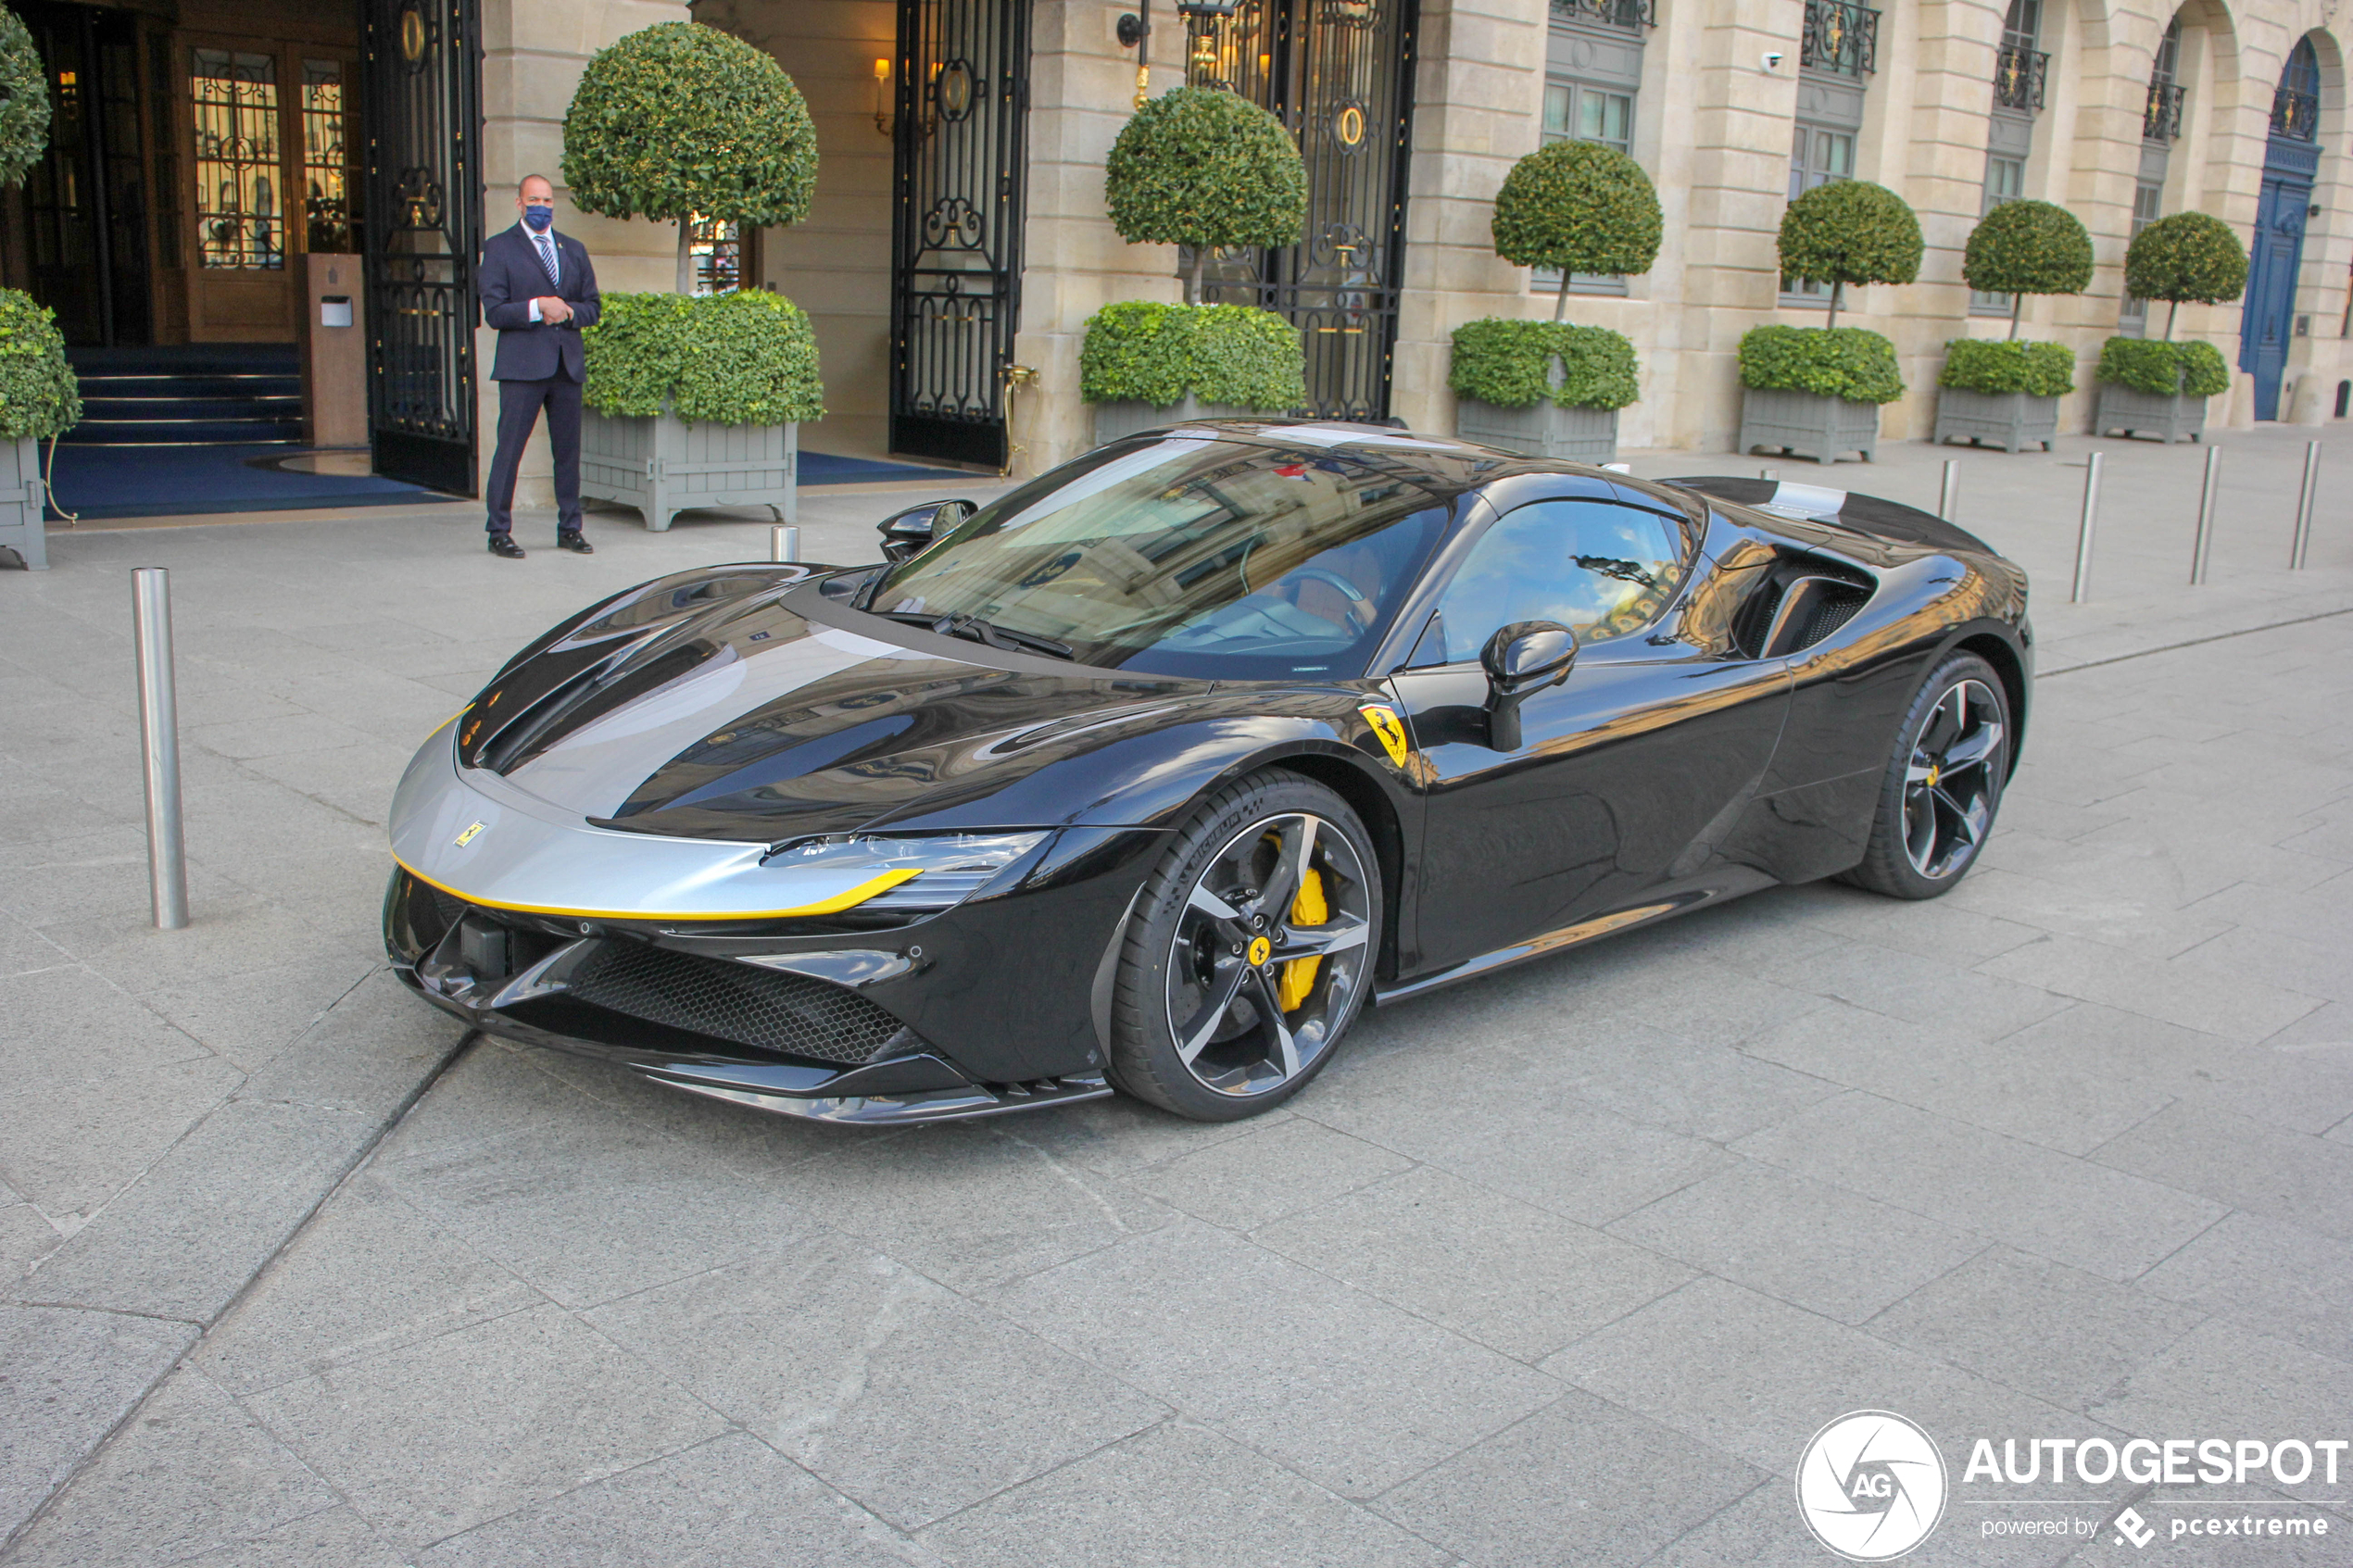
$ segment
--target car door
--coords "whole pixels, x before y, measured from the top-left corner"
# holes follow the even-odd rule
[[[1784,662],[1743,658],[1728,633],[1721,592],[1730,583],[1687,539],[1680,519],[1614,500],[1588,497],[1539,499],[1502,513],[1462,553],[1411,656],[1390,680],[1424,760],[1427,821],[1412,955],[1401,954],[1401,969],[1426,973],[1636,904],[1646,891],[1704,876],[1767,771],[1788,710],[1790,682]],[[1525,699],[1518,748],[1502,753],[1486,745],[1480,647],[1502,625],[1556,620],[1579,633],[1579,651],[1566,682]]]

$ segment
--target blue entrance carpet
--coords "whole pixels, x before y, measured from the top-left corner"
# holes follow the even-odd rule
[[[442,502],[453,497],[385,477],[289,472],[247,462],[251,458],[275,459],[300,453],[305,448],[275,444],[230,443],[191,445],[80,445],[62,441],[56,447],[51,516],[69,510],[94,519]],[[38,448],[44,466],[49,460],[49,445],[44,441]]]
[[[803,485],[816,485],[897,481],[932,480],[946,483],[986,478],[963,470],[937,468],[868,458],[844,457],[802,450],[799,458],[799,483]]]

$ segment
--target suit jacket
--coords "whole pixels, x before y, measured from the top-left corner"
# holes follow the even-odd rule
[[[600,297],[590,259],[581,242],[555,232],[561,281],[552,286],[535,244],[520,222],[486,240],[478,274],[478,289],[485,322],[499,332],[492,380],[585,380],[585,355],[580,331],[598,320]],[[531,320],[530,301],[552,295],[570,303],[575,314],[561,325]]]

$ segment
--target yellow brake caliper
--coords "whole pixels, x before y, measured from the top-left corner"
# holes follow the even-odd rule
[[[1321,926],[1330,917],[1319,872],[1307,869],[1287,916],[1291,926]],[[1313,956],[1287,961],[1283,967],[1277,991],[1279,1006],[1287,1013],[1296,1010],[1304,1001],[1312,988],[1321,961],[1320,957]]]

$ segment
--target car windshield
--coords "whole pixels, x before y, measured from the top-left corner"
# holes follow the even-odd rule
[[[1076,460],[1000,498],[875,583],[864,606],[877,614],[968,619],[971,631],[1061,644],[1083,665],[1216,679],[1320,678],[1360,674],[1375,643],[1446,526],[1446,508],[1412,481],[1413,470],[1393,458],[1185,435],[1110,446]]]

